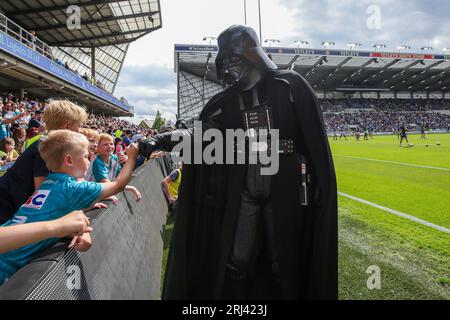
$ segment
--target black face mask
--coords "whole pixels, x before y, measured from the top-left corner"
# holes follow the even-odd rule
[[[224,69],[223,68],[224,80],[225,84],[229,85],[233,85],[237,84],[242,90],[248,90],[255,86],[261,79],[263,75],[263,72],[254,66],[246,62],[246,60],[239,57],[231,57],[223,59],[223,63]]]
[[[224,82],[229,85],[232,85],[239,81],[245,73],[245,71],[247,68],[245,64],[243,62],[241,58],[237,57],[230,57],[232,58],[227,58],[223,59],[223,66]]]

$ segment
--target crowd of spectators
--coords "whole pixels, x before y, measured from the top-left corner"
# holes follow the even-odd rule
[[[450,113],[442,112],[437,111],[446,111],[450,110],[450,100],[418,100],[370,99],[354,99],[342,100],[321,100],[320,102],[323,113],[324,121],[328,133],[332,133],[346,131],[350,128],[362,131],[368,130],[372,132],[392,132],[398,130],[398,127],[402,125],[408,126],[409,130],[414,130],[418,127],[423,127],[427,130],[448,130],[450,127]]]
[[[350,126],[361,131],[368,130],[372,132],[392,132],[398,130],[399,126],[404,125],[408,126],[412,130],[416,129],[411,126],[416,125],[417,127],[424,126],[428,130],[448,130],[450,123],[450,115],[426,112],[396,112],[388,111],[382,112],[368,111],[360,111],[362,112],[350,113],[324,113],[324,119],[325,125],[328,133],[332,133],[347,130]]]
[[[137,125],[111,116],[103,115],[99,115],[90,113],[88,116],[88,119],[85,125],[87,127],[98,131],[101,133],[108,133],[112,135],[120,128],[127,129],[132,131],[136,134],[138,133],[146,135],[148,134],[148,129],[147,131]]]

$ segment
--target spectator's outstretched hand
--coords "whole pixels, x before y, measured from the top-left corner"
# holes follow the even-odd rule
[[[123,164],[128,160],[128,156],[123,153],[119,153],[118,156],[119,161],[122,165]]]
[[[154,159],[161,158],[165,156],[166,152],[162,151],[157,152],[152,153],[151,157],[150,155],[150,159]]]
[[[69,249],[73,248],[78,251],[83,252],[88,251],[92,245],[92,241],[89,233],[86,233],[81,236],[75,236],[72,240],[68,247]]]
[[[135,198],[135,199],[137,202],[141,200],[142,198],[142,196],[140,192],[137,188],[133,186],[127,185],[125,188],[126,191],[129,191],[134,194]]]
[[[130,144],[127,150],[127,154],[129,158],[131,158],[136,159],[138,156],[140,152],[140,148],[134,143],[133,143],[131,144]]]
[[[136,190],[133,192],[135,196],[135,199],[137,202],[141,200],[142,198],[142,196],[140,192],[137,188],[133,188]]]
[[[108,208],[108,205],[104,203],[102,203],[98,202],[100,203],[95,203],[92,207],[92,209],[95,209]]]
[[[55,232],[56,230],[55,237],[61,238],[67,236],[80,236],[88,232],[92,231],[89,220],[82,211],[74,211],[58,219],[53,221]]]
[[[104,200],[111,201],[112,201],[113,204],[117,206],[119,202],[118,198],[115,196],[111,196],[109,197]]]

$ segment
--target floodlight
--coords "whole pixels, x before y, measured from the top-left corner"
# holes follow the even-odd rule
[[[269,47],[271,47],[272,43],[280,43],[281,41],[277,39],[265,39],[264,42],[265,43],[269,42]]]
[[[295,41],[293,42],[297,44],[297,48],[298,47],[301,45],[308,45],[311,43],[307,41],[299,40],[301,41]]]
[[[400,50],[405,50],[410,49],[412,48],[408,45],[400,45],[402,46],[398,46],[397,48],[400,52]]]
[[[205,36],[203,39],[203,41],[209,40],[209,45],[211,45],[211,43],[213,40],[217,40],[218,39],[217,37],[213,37]]]

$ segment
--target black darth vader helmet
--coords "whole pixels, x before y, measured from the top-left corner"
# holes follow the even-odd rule
[[[215,61],[218,79],[229,83],[232,82],[245,81],[247,77],[252,77],[251,72],[255,70],[261,74],[269,70],[277,69],[277,67],[268,57],[261,46],[256,32],[251,28],[247,26],[237,25],[233,25],[221,33],[218,38],[218,43],[219,51]],[[234,74],[230,71],[233,66],[238,71]]]

